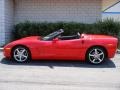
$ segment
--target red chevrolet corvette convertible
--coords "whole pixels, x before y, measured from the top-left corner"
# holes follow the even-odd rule
[[[98,35],[80,34],[79,31],[76,35],[68,36],[62,36],[62,33],[65,31],[62,29],[59,30],[54,32],[44,37],[36,36],[27,37],[16,41],[14,41],[8,44],[4,47],[4,56],[7,58],[12,59],[18,62],[26,62],[30,60],[39,60],[41,59],[46,60],[44,59],[51,60],[81,60],[86,61],[93,64],[99,64],[109,59],[105,59],[107,58],[113,58],[115,54],[117,46],[118,41],[117,38],[110,36],[102,35]]]

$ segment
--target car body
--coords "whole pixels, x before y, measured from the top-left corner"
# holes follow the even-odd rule
[[[80,60],[84,61],[88,58],[88,62],[95,64],[99,64],[103,62],[107,58],[113,58],[115,54],[117,47],[118,40],[114,37],[105,35],[99,35],[81,34],[80,36],[79,32],[77,35],[69,36],[61,36],[61,35],[64,31],[61,29],[57,31],[44,37],[36,36],[32,36],[20,39],[12,42],[8,44],[4,47],[4,56],[7,58],[13,58],[15,61],[20,62],[24,62],[28,61],[28,59],[35,60],[42,60],[40,59],[46,60],[44,59],[51,60]],[[24,59],[26,60],[18,60],[20,59]],[[89,59],[93,59],[92,61]],[[25,59],[26,58],[27,56],[27,59]]]

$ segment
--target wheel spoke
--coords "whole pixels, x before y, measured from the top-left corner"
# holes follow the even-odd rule
[[[95,54],[98,54],[98,52],[96,48],[95,50]]]
[[[20,53],[19,49],[16,49],[17,53],[19,54]]]
[[[100,62],[103,60],[99,58],[97,58],[99,61]]]
[[[27,56],[23,54],[22,57],[27,58]]]
[[[97,60],[94,58],[93,61],[94,62]]]
[[[22,56],[19,56],[19,61],[22,61]]]
[[[23,49],[21,53],[23,54],[25,51],[25,49]]]
[[[17,55],[13,55],[16,57],[19,57],[18,53]]]
[[[103,55],[103,53],[102,51],[99,55],[98,53],[99,56]]]
[[[94,55],[93,54],[89,54],[89,56],[93,56],[94,58]]]

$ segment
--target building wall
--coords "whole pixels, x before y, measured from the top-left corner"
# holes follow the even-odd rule
[[[17,23],[22,22],[27,20],[34,21],[47,21],[51,22],[62,21],[73,21],[77,22],[92,23],[96,21],[101,19],[101,1],[103,0],[15,0],[15,23]]]
[[[0,0],[0,46],[1,46],[8,42],[9,41],[10,41],[11,34],[11,30],[13,26],[13,1],[11,0]]]
[[[4,29],[5,31],[4,22],[4,1],[2,0],[0,0],[0,45],[3,45],[5,41],[5,32]]]
[[[4,5],[5,9],[4,7],[5,11],[5,16],[4,14],[5,22],[5,41],[6,43],[10,41],[12,37],[12,31],[13,27],[14,23],[13,25],[14,21],[13,23],[14,19],[14,16],[13,18],[14,14],[14,1],[12,0],[5,0],[5,7]]]

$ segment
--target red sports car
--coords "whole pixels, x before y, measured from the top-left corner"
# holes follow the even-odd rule
[[[38,60],[42,59],[55,60],[80,60],[87,61],[93,64],[99,64],[109,59],[105,59],[107,58],[113,58],[115,54],[117,48],[117,44],[118,42],[117,38],[111,36],[101,35],[95,35],[83,34],[79,34],[79,31],[76,35],[70,36],[64,36],[60,35],[65,31],[62,29],[59,30],[54,32],[44,37],[36,36],[27,37],[16,41],[14,41],[8,44],[4,47],[4,57],[12,59],[18,62],[26,62],[30,60]]]

